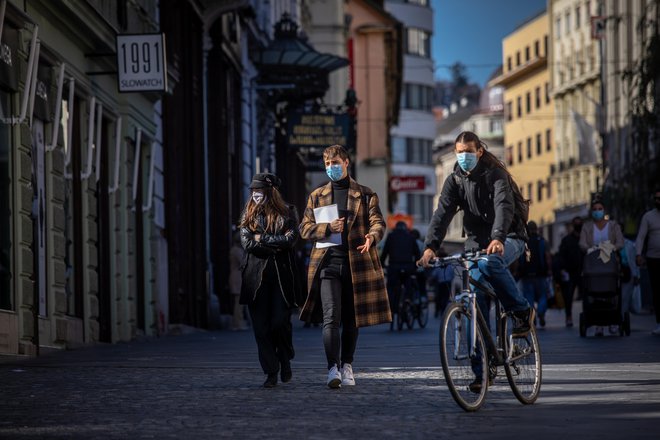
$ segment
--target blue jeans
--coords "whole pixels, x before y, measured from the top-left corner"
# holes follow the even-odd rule
[[[503,307],[505,311],[523,311],[529,309],[529,303],[518,288],[517,284],[508,267],[522,255],[525,249],[525,242],[519,239],[507,238],[504,244],[504,255],[496,254],[489,254],[485,260],[480,260],[477,265],[479,267],[471,269],[470,274],[471,277],[482,284],[492,287]],[[487,304],[487,296],[476,287],[477,296],[477,300],[482,312],[488,323],[488,308],[484,308]]]
[[[548,281],[546,277],[530,277],[521,279],[521,287],[525,297],[529,303],[530,307],[534,307],[534,302],[538,303],[537,311],[540,316],[546,315],[547,307]]]

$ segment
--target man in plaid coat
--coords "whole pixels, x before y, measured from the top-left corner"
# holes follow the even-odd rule
[[[348,175],[349,157],[343,146],[335,145],[325,149],[323,156],[327,174],[332,181],[316,189],[310,194],[300,228],[301,238],[317,241],[317,245],[312,249],[308,273],[308,298],[300,314],[303,321],[323,321],[323,339],[328,365],[327,385],[331,388],[338,388],[342,385],[355,385],[352,365],[359,327],[391,322],[391,316],[383,272],[375,245],[384,236],[385,226],[377,195],[370,189],[359,184]],[[329,223],[316,223],[313,209],[337,203],[339,218]],[[330,247],[318,247],[318,241],[326,241],[333,234],[341,234],[341,244]]]

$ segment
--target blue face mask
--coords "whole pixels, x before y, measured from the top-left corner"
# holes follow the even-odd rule
[[[334,181],[340,181],[343,175],[343,170],[342,165],[338,164],[333,164],[326,168],[326,173],[331,180]]]
[[[478,159],[476,153],[463,152],[456,154],[458,163],[463,171],[468,172],[472,170],[477,165]]]
[[[604,217],[604,211],[602,210],[596,210],[592,211],[592,218],[597,221],[602,220]]]

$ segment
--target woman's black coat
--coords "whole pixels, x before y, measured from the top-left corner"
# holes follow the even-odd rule
[[[240,300],[240,304],[250,304],[256,298],[257,292],[262,283],[272,283],[279,288],[285,301],[291,309],[299,306],[302,291],[302,287],[298,277],[294,250],[294,246],[299,236],[297,214],[294,206],[289,206],[290,213],[283,226],[276,234],[265,233],[265,222],[263,217],[259,216],[257,220],[259,226],[257,231],[252,231],[245,227],[240,228],[241,243],[246,252],[245,259],[242,269],[242,282]],[[275,266],[278,276],[273,279],[263,280],[263,272],[269,260],[275,262]],[[261,234],[260,241],[254,239],[256,234]]]

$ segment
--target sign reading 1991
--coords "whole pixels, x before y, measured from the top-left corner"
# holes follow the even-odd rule
[[[118,76],[119,92],[165,91],[167,87],[167,80],[165,52],[165,35],[161,34],[143,34],[117,35],[116,39]]]

